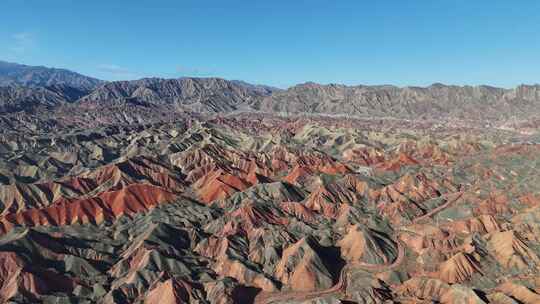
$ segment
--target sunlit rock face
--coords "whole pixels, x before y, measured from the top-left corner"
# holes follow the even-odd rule
[[[501,100],[535,103],[531,87],[514,91],[436,86],[423,91],[387,87],[375,89],[307,84],[284,92],[214,79],[192,80],[178,81],[151,80],[105,84],[69,106],[53,98],[41,105],[42,115],[14,112],[0,116],[0,243],[0,300],[9,303],[428,303],[537,303],[540,296],[540,208],[540,148],[528,133],[534,124],[479,128],[479,120],[454,119],[457,109],[437,118],[410,119],[416,108],[437,98],[474,103],[468,96],[482,96],[505,108]],[[208,112],[232,111],[239,106],[296,110],[296,100],[286,105],[276,103],[290,95],[336,100],[339,106],[347,94],[363,102],[377,97],[391,108],[370,108],[382,116],[400,101],[415,95],[418,101],[389,119],[324,116],[281,116],[259,112],[213,115]],[[314,111],[341,111],[341,107],[319,104]],[[41,92],[47,101],[51,92]]]

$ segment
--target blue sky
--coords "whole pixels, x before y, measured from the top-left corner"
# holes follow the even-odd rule
[[[283,87],[308,81],[324,83],[422,85],[440,82],[451,84],[486,84],[509,87],[522,83],[540,83],[540,1],[430,0],[363,1],[359,0],[261,1],[252,0],[206,1],[92,0],[2,0],[0,12],[0,59],[27,64],[61,67],[106,80],[129,79],[148,77],[215,76]]]

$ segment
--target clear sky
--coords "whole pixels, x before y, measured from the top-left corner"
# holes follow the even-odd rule
[[[105,80],[132,79],[146,77],[215,76],[283,87],[308,81],[325,83],[365,84],[426,85],[436,82],[451,84],[486,84],[508,87],[521,83],[540,83],[540,1],[462,0],[399,0],[391,1],[333,0],[216,1],[198,0],[107,0],[2,0],[0,7],[0,60],[66,68]]]

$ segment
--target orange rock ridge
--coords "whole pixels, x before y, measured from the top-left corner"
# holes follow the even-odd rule
[[[139,212],[145,212],[155,207],[160,204],[174,200],[178,196],[160,187],[141,184],[133,184],[116,191],[105,192],[91,198],[83,199],[61,199],[57,201],[51,206],[39,209],[31,209],[15,213],[9,213],[2,217],[0,221],[4,233],[11,229],[14,225],[33,226],[49,225],[58,226],[76,224],[95,223],[99,223],[105,220],[115,219],[123,215],[132,215]]]

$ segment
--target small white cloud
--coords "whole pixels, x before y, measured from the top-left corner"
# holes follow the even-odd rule
[[[18,53],[24,53],[29,51],[35,47],[36,41],[34,34],[33,34],[29,32],[20,32],[12,35],[12,46],[10,47],[11,51]]]
[[[113,77],[118,79],[121,78],[129,79],[138,77],[138,74],[129,70],[129,69],[113,64],[99,64],[97,68],[99,71],[104,73],[109,74]]]
[[[109,64],[100,64],[99,66],[98,64],[98,69],[103,72],[114,74],[122,74],[129,73],[129,70],[121,67],[117,65]]]

